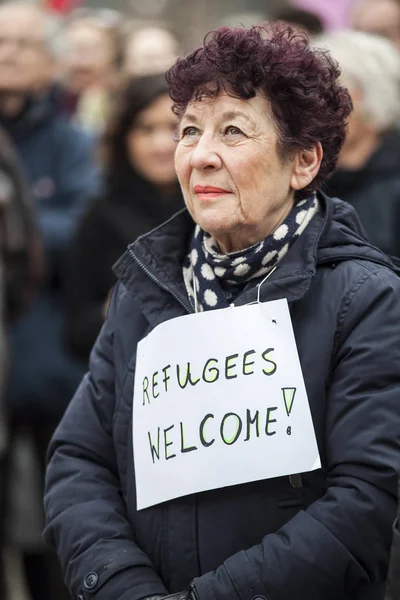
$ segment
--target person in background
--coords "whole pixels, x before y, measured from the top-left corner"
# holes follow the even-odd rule
[[[81,377],[85,367],[68,354],[65,343],[65,299],[62,284],[65,265],[65,253],[75,229],[77,220],[88,199],[99,188],[98,172],[94,164],[92,142],[86,135],[60,116],[56,98],[52,88],[56,59],[58,26],[46,12],[28,2],[10,2],[0,6],[0,123],[12,139],[28,179],[33,197],[34,208],[45,251],[45,276],[39,295],[27,313],[13,326],[11,345],[11,370],[8,398],[10,413],[14,428],[30,427],[43,468],[47,444]],[[32,598],[58,597],[60,584],[55,576],[56,587],[52,588],[48,580],[53,571],[41,549],[23,556]]]
[[[19,158],[11,140],[5,132],[0,129],[0,157],[1,227],[0,233],[2,254],[5,266],[6,295],[5,300],[5,315],[8,323],[13,322],[22,316],[31,306],[37,295],[39,284],[43,281],[44,273],[44,253],[33,202],[32,194]]]
[[[10,365],[9,354],[9,330],[11,325],[24,314],[34,299],[43,275],[43,260],[42,249],[33,209],[32,200],[20,163],[10,141],[4,132],[0,130],[0,316],[0,485],[0,598],[6,598],[6,574],[4,562],[4,546],[6,534],[7,476],[10,463],[10,434],[8,414],[6,403]]]
[[[400,0],[359,0],[354,6],[350,14],[352,27],[356,30],[368,33],[380,35],[388,39],[400,50]]]
[[[337,196],[351,203],[356,210],[364,227],[370,241],[388,254],[400,256],[400,132],[397,127],[400,114],[400,55],[391,42],[378,36],[354,31],[345,31],[328,34],[319,38],[318,43],[330,50],[342,69],[342,80],[349,89],[353,100],[354,110],[350,118],[347,138],[340,155],[337,170],[325,187],[325,191],[332,196]]]
[[[79,600],[137,600],[173,595],[174,600],[383,600],[397,499],[400,416],[399,271],[388,257],[364,238],[357,214],[348,203],[328,197],[319,190],[334,169],[352,107],[350,95],[340,82],[337,62],[283,22],[247,30],[222,27],[206,38],[204,45],[178,61],[166,74],[179,123],[175,166],[187,208],[132,244],[115,268],[118,279],[105,322],[90,356],[90,367],[51,442],[45,492],[46,540],[58,551],[68,589]],[[136,359],[141,360],[139,341],[152,347],[152,334],[179,319],[188,323],[185,343],[192,346],[191,356],[198,367],[207,355],[223,370],[224,359],[208,323],[229,313],[238,323],[249,304],[262,302],[267,319],[270,300],[287,300],[323,468],[292,476],[285,471],[255,481],[254,473],[227,487],[197,485],[206,471],[218,477],[252,462],[274,460],[266,436],[256,437],[252,457],[245,456],[246,434],[241,424],[231,441],[219,438],[226,408],[205,380],[199,384],[198,404],[216,420],[207,426],[207,441],[195,421],[190,424],[198,453],[192,461],[177,431],[168,439],[161,429],[180,417],[174,393],[182,384],[174,380],[171,402],[152,377],[152,391],[153,425],[165,440],[154,451],[158,480],[152,488],[158,502],[142,510],[138,503],[146,471],[152,468],[145,425],[135,419],[146,398],[134,385]],[[176,365],[167,348],[178,343],[170,333],[160,360],[165,361],[167,387]],[[230,380],[234,410],[244,415],[247,399]],[[138,447],[131,431],[143,427],[144,445]],[[234,440],[236,458],[217,451]],[[180,480],[184,486],[174,492],[177,460],[181,463]],[[268,384],[257,391],[268,406]],[[190,320],[205,332],[198,341]],[[193,399],[182,392],[180,407]],[[239,359],[234,377],[242,376]],[[260,335],[267,332],[259,316]],[[279,366],[290,376],[290,366]],[[218,392],[231,395],[225,386]]]
[[[129,27],[125,39],[123,66],[123,71],[129,75],[136,76],[140,76],[152,74],[163,73],[174,63],[180,52],[180,45],[174,34],[168,29],[164,27],[150,25],[143,27]]]
[[[273,20],[278,21],[284,21],[286,22],[296,29],[307,33],[311,36],[319,35],[324,32],[324,25],[322,19],[316,14],[310,11],[292,6],[287,6],[276,11],[273,16]]]
[[[81,223],[72,247],[67,284],[69,299],[69,317],[68,333],[72,351],[78,356],[86,360],[104,321],[109,294],[115,282],[112,267],[127,246],[140,236],[160,224],[184,205],[174,168],[175,135],[177,120],[171,109],[171,103],[164,75],[151,75],[145,77],[128,79],[123,83],[115,104],[115,109],[105,134],[103,148],[106,181],[104,194],[95,199],[90,205]]]
[[[120,16],[118,12],[112,10],[86,9],[77,9],[69,18],[65,29],[63,39],[64,45],[61,66],[61,80],[60,101],[62,109],[84,130],[95,135],[101,134],[107,121],[110,105],[110,95],[115,85],[115,79],[120,67],[121,59],[120,26]]]

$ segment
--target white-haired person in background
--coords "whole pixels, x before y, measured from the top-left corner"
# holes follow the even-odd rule
[[[395,46],[388,40],[375,35],[353,31],[344,31],[322,35],[316,43],[328,48],[341,67],[343,83],[349,88],[355,109],[350,118],[347,138],[340,155],[338,169],[324,190],[331,196],[337,196],[351,203],[357,211],[370,241],[388,254],[400,256],[400,131],[398,127],[400,115],[400,55]]]
[[[394,43],[400,51],[400,0],[358,0],[351,6],[350,17],[350,23],[353,29],[379,35],[385,37]]]
[[[180,42],[172,31],[163,25],[151,24],[139,26],[133,22],[128,24],[125,33],[125,41],[123,53],[123,70],[129,76],[144,76],[164,73],[175,61],[181,53]]]

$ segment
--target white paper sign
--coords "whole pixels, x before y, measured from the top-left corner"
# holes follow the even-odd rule
[[[314,470],[321,467],[315,434],[286,299],[266,303],[217,310],[184,316],[162,323],[138,344],[133,404],[133,446],[138,510],[172,499],[212,489]]]

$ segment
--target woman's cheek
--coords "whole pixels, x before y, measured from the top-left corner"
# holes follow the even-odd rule
[[[176,173],[184,193],[186,188],[189,187],[190,169],[190,157],[184,154],[180,146],[178,146],[175,152],[175,156],[174,160],[175,168]]]
[[[184,200],[185,204],[188,210],[192,217],[194,217],[194,202],[192,197],[188,190],[183,192]]]

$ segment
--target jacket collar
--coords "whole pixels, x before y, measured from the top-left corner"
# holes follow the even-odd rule
[[[182,265],[194,228],[194,223],[187,210],[183,209],[166,222],[151,232],[141,237],[128,247],[126,252],[114,267],[114,272],[127,288],[133,290],[142,311],[153,326],[169,318],[176,317],[179,304],[181,314],[193,311],[186,293],[182,275]],[[320,237],[326,225],[329,211],[324,202],[321,210],[313,219],[302,236],[294,243],[290,251],[267,280],[260,287],[260,300],[265,301],[286,297],[289,303],[299,299],[307,292],[316,269],[316,251]],[[256,301],[259,281],[255,281],[237,299],[235,304],[240,305]]]
[[[127,250],[115,265],[113,270],[118,279],[123,282],[126,288],[133,291],[137,302],[141,311],[153,327],[170,318],[174,318],[180,314],[186,314],[193,311],[187,296],[182,274],[182,261],[192,233],[195,225],[186,209],[182,209],[167,221],[149,233],[138,238],[134,243],[129,245]]]
[[[273,273],[259,286],[261,282],[256,280],[246,287],[245,291],[236,299],[235,304],[239,306],[256,301],[259,293],[259,298],[262,302],[284,298],[290,303],[302,299],[310,287],[318,265],[356,258],[370,260],[397,270],[387,257],[366,242],[359,222],[354,210],[344,202],[331,199],[319,193],[320,209]],[[194,223],[187,210],[183,209],[166,222],[151,232],[141,237],[128,247],[127,251],[114,267],[114,272],[127,288],[133,290],[143,312],[153,326],[169,318],[175,318],[180,304],[180,313],[193,312],[186,293],[182,275],[182,262],[189,246],[189,241],[194,229]]]

